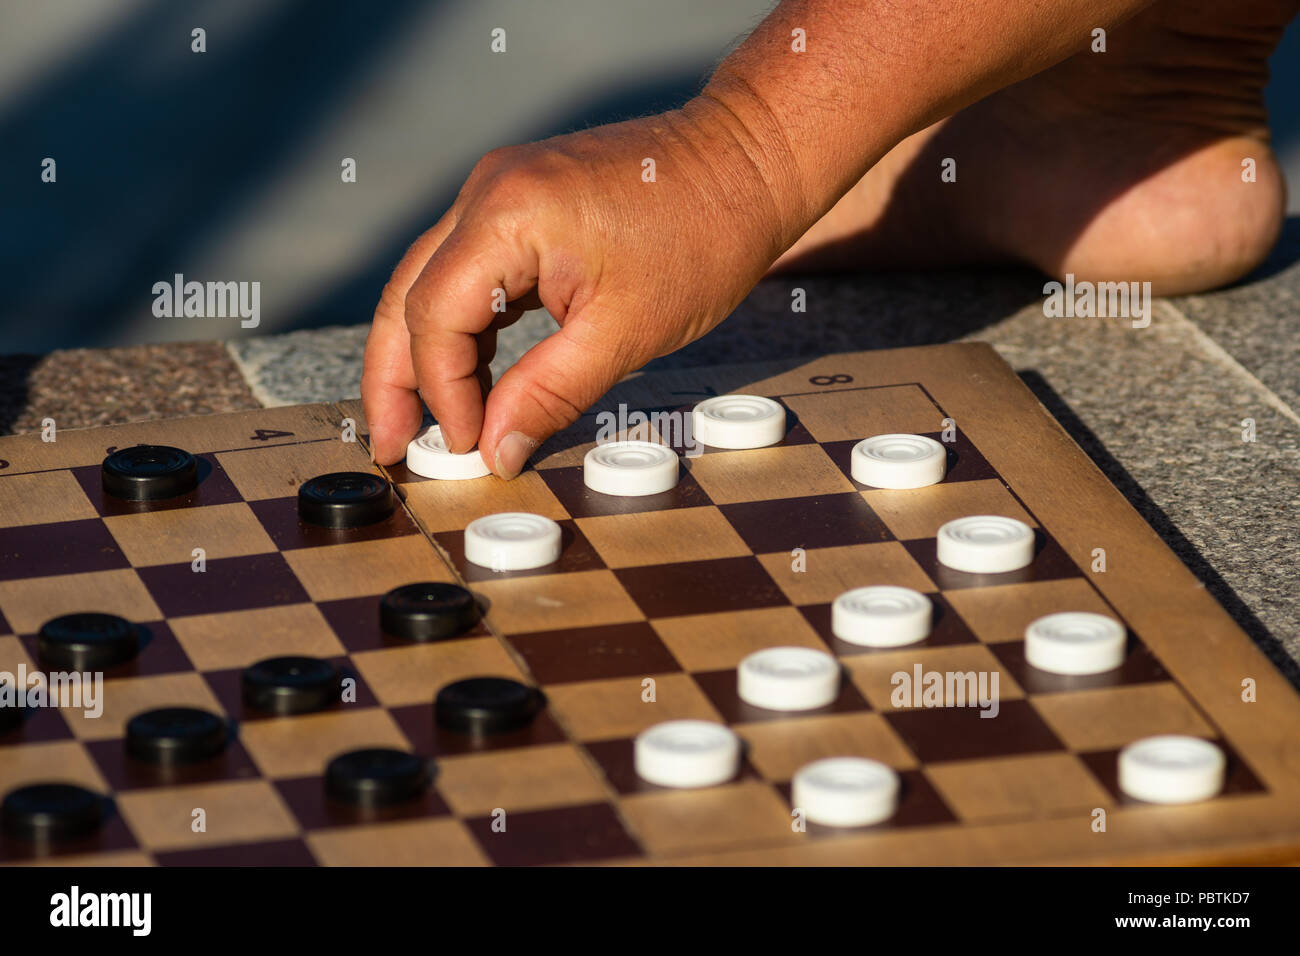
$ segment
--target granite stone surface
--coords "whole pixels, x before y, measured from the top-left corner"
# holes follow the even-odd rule
[[[269,406],[299,404],[356,397],[360,395],[361,362],[369,326],[363,325],[326,328],[236,340],[228,343],[230,354],[241,367],[253,392],[263,404]]]
[[[231,354],[242,368],[255,394],[267,405],[284,405],[359,397],[363,352],[369,324],[301,331],[280,335],[234,340],[228,343]],[[528,349],[558,327],[544,310],[528,313],[499,337],[497,356],[491,365],[497,378]]]
[[[151,419],[234,411],[259,407],[240,370],[220,342],[193,342],[105,349],[56,351],[43,356],[16,355],[0,356],[0,435],[40,430],[45,419],[52,418],[58,428],[79,428]]]

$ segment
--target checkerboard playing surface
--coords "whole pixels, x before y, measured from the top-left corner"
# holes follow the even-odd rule
[[[0,793],[32,782],[69,781],[112,796],[116,810],[96,836],[59,847],[56,861],[165,864],[934,863],[1111,862],[1275,860],[1300,852],[1300,698],[990,350],[976,344],[833,356],[785,369],[732,367],[632,378],[539,452],[518,480],[437,481],[370,464],[359,403],[285,408],[173,421],[0,439],[0,671],[36,670],[35,634],[47,619],[81,609],[116,613],[145,626],[148,641],[135,661],[105,673],[103,716],[43,708],[0,740]],[[685,457],[678,486],[663,495],[618,499],[585,488],[581,464],[603,410],[685,411],[698,398],[729,390],[770,396],[786,406],[790,431],[779,446]],[[897,814],[883,824],[855,831],[793,825],[789,780],[804,763],[839,754],[871,757],[899,770],[903,787]],[[1119,794],[1115,754],[1130,740],[1167,732],[1215,739],[1230,759],[1224,794],[1201,804],[1150,807]],[[645,727],[678,717],[722,721],[739,733],[747,750],[736,780],[704,790],[669,790],[640,781],[633,769],[633,737]],[[829,650],[845,668],[839,699],[818,711],[781,714],[739,700],[734,669],[748,652],[781,644]],[[1131,642],[1122,668],[1086,678],[1051,675],[1025,663],[1022,637],[1029,620],[1064,609],[1106,612],[1127,624]],[[291,653],[334,660],[356,681],[355,699],[320,713],[280,718],[247,711],[240,697],[240,670],[257,660]],[[437,774],[425,798],[368,813],[329,801],[321,777],[332,756],[364,746],[389,746],[431,757]],[[128,758],[121,744],[126,720],[145,709],[192,705],[231,716],[238,738],[220,757],[166,773]],[[830,603],[842,591],[868,584],[906,585],[933,599],[936,626],[923,643],[887,651],[855,646],[831,635]],[[526,730],[475,740],[436,727],[431,704],[440,687],[469,676],[505,676],[541,686],[548,706]],[[476,629],[450,640],[412,645],[380,633],[377,600],[390,588],[417,581],[462,582],[488,611]],[[938,565],[933,536],[944,521],[970,513],[1014,516],[1036,529],[1037,557],[1023,571],[977,576]],[[302,524],[296,514],[297,487],[321,472],[386,470],[404,503],[383,523],[339,532]],[[533,571],[494,572],[464,561],[463,527],[477,516],[521,510],[556,519],[565,535],[559,562]],[[942,484],[910,491],[871,490],[850,478],[849,451],[859,438],[892,431],[940,436],[948,429],[950,469]],[[99,463],[111,449],[139,443],[179,445],[200,458],[198,490],[161,503],[131,504],[104,496]],[[894,706],[891,675],[922,671],[998,673],[999,716],[988,720],[972,707]],[[32,848],[6,839],[0,861],[31,860]],[[359,441],[340,440],[352,418]],[[201,547],[207,570],[192,570]]]

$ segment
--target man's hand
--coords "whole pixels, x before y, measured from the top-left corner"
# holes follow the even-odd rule
[[[682,110],[491,152],[476,166],[449,212],[409,249],[384,290],[367,344],[362,389],[376,460],[385,465],[401,459],[421,420],[420,396],[435,414],[452,452],[465,453],[477,444],[489,466],[501,477],[514,478],[540,442],[573,422],[619,379],[654,358],[682,347],[710,330],[740,302],[768,266],[816,218],[798,205],[799,190],[786,181],[774,188],[771,144],[757,141],[736,113],[712,97],[700,97]],[[540,304],[559,322],[560,330],[530,350],[492,388],[488,366],[495,353],[497,332]]]
[[[1152,0],[1089,0],[1080,4],[1022,0],[868,0],[854,5],[828,0],[784,0],[716,71],[704,93],[679,111],[490,153],[476,168],[449,212],[405,256],[382,294],[366,352],[362,389],[375,455],[382,464],[397,461],[419,427],[421,395],[438,418],[452,451],[467,452],[476,443],[497,475],[514,477],[538,443],[572,422],[618,379],[648,361],[697,339],[724,318],[776,259],[902,138],[992,92],[1086,48],[1092,29],[1122,21]],[[533,348],[487,392],[496,333],[539,302],[559,321],[562,330]],[[654,163],[654,182],[645,181],[648,160]]]

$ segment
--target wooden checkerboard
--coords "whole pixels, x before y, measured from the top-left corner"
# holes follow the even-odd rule
[[[386,468],[405,504],[386,522],[345,532],[303,526],[296,517],[297,486],[324,471],[371,470],[359,402],[183,419],[0,440],[0,670],[35,669],[35,634],[46,619],[80,609],[114,612],[146,626],[150,639],[135,662],[105,673],[105,711],[97,720],[73,710],[40,710],[0,741],[0,791],[39,781],[71,781],[111,795],[117,810],[97,837],[60,848],[63,862],[195,864],[859,863],[1058,863],[1278,861],[1300,855],[1300,698],[987,346],[970,344],[834,356],[784,367],[733,367],[634,377],[541,451],[517,481],[436,482]],[[702,396],[731,391],[769,395],[787,406],[791,430],[780,446],[686,457],[678,487],[660,496],[612,499],[584,488],[581,465],[601,410],[683,411]],[[852,753],[897,767],[904,783],[898,814],[883,825],[852,831],[792,827],[789,779],[807,761]],[[1214,738],[1230,756],[1225,794],[1207,803],[1174,807],[1143,806],[1118,793],[1115,754],[1126,742],[1161,732]],[[731,724],[748,748],[736,781],[701,791],[673,791],[643,783],[633,773],[633,736],[653,723],[687,716]],[[829,649],[846,669],[840,699],[820,711],[792,714],[757,710],[737,698],[734,668],[748,652],[777,644]],[[1112,613],[1131,629],[1125,665],[1110,674],[1070,678],[1039,672],[1024,661],[1022,631],[1035,616],[1064,609]],[[435,760],[436,780],[426,798],[367,816],[324,798],[322,769],[334,754],[371,744],[412,750]],[[161,705],[195,705],[234,717],[239,737],[222,757],[165,774],[126,758],[121,741],[130,715]],[[357,699],[324,713],[280,718],[249,712],[239,698],[241,668],[286,653],[331,658],[357,679]],[[478,743],[434,727],[431,700],[445,683],[488,674],[540,684],[549,704],[530,728]],[[937,612],[932,636],[909,648],[872,651],[831,635],[829,604],[842,590],[869,584],[901,584],[929,594]],[[377,599],[392,587],[421,580],[462,582],[480,597],[488,615],[472,632],[440,643],[404,644],[379,632]],[[939,436],[947,418],[957,427],[944,483],[915,491],[870,490],[850,478],[849,451],[859,438],[890,431]],[[938,566],[933,535],[944,521],[973,512],[1014,516],[1036,528],[1038,555],[1026,570],[982,577]],[[174,444],[200,456],[202,480],[193,495],[145,507],[105,498],[99,465],[108,450],[137,443]],[[476,516],[526,510],[560,522],[565,546],[558,564],[533,571],[495,573],[464,561],[463,527]],[[893,707],[891,674],[923,670],[999,673],[1000,715],[982,720],[976,708]],[[11,840],[0,844],[0,860],[23,863],[33,851]],[[356,420],[360,442],[341,441],[345,418]],[[205,549],[206,572],[192,571],[193,548]],[[206,831],[192,830],[193,809],[205,809]],[[1093,829],[1096,808],[1106,810],[1106,832]]]

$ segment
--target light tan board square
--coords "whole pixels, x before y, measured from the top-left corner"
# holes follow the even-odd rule
[[[785,402],[796,414],[800,422],[818,442],[862,439],[881,434],[904,433],[908,434],[940,432],[943,428],[943,415],[920,388],[910,385],[824,392],[786,397]]]
[[[664,721],[682,719],[721,720],[720,715],[688,674],[663,674],[654,676],[654,700],[646,700],[646,690],[641,677],[562,684],[547,688],[551,709],[573,737],[582,741],[631,737],[650,726]]]
[[[296,496],[301,485],[315,476],[333,472],[356,471],[378,473],[361,443],[346,443],[336,435],[331,438],[312,442],[302,442],[286,447],[257,447],[218,454],[217,459],[244,499],[249,501]]]
[[[63,708],[61,712],[75,735],[81,740],[102,740],[124,736],[126,723],[137,714],[157,708],[176,706],[194,707],[218,713],[225,712],[203,678],[197,673],[185,672],[110,680],[103,683],[103,707],[100,716],[87,715],[84,708]]]
[[[459,820],[448,818],[417,820],[317,831],[307,834],[306,841],[316,859],[327,866],[402,866],[417,867],[440,866],[484,866],[489,862],[479,849],[473,837]]]
[[[657,619],[651,622],[652,627],[682,666],[692,672],[719,670],[736,667],[745,656],[763,648],[778,646],[801,646],[826,652],[828,648],[796,608],[776,607],[733,612]]]
[[[410,751],[411,745],[388,712],[379,708],[365,708],[354,705],[344,705],[341,711],[296,716],[292,719],[280,719],[246,722],[241,728],[241,741],[265,776],[276,778],[318,775],[332,758],[348,751],[371,747],[385,747]]]
[[[198,508],[187,508],[107,517],[103,521],[133,567],[191,562],[195,548],[202,548],[208,560],[272,552],[278,550],[247,504],[239,502]]]
[[[56,782],[77,784],[100,793],[108,792],[108,786],[88,752],[77,741],[60,741],[27,744],[0,748],[0,792],[5,793],[30,784]]]
[[[299,832],[294,816],[268,781],[238,781],[174,788],[158,788],[121,794],[118,798],[119,809],[143,846],[154,852],[292,838]],[[195,810],[203,810],[205,831],[195,832]]]
[[[991,643],[1023,640],[1026,628],[1037,618],[1061,611],[1087,611],[1115,617],[1114,613],[1086,580],[1078,578],[1056,581],[1033,582],[992,587],[962,589],[945,592],[944,596],[980,640]]]
[[[854,683],[876,711],[906,710],[915,708],[915,699],[899,689],[915,685],[915,667],[920,664],[922,674],[937,673],[945,676],[945,706],[952,706],[958,702],[947,699],[947,675],[985,675],[990,694],[1000,701],[1022,699],[1024,693],[1012,676],[986,646],[974,644],[910,648],[852,656],[844,659],[843,663],[851,675]],[[993,675],[997,675],[997,694],[992,695]],[[962,694],[971,685],[965,680],[962,684]]]
[[[384,706],[393,707],[414,704],[431,704],[438,689],[447,684],[470,677],[497,676],[521,680],[523,675],[496,638],[486,637],[463,639],[356,653],[351,657],[366,682]]]
[[[577,525],[610,567],[616,568],[743,556],[750,554],[750,550],[717,508],[712,506],[577,519]]]
[[[917,765],[916,758],[879,713],[855,713],[799,717],[787,720],[763,721],[741,725],[737,730],[749,745],[748,759],[768,780],[787,781],[804,765],[823,758],[853,755],[871,758],[898,769],[910,769]]]
[[[135,571],[130,568],[0,582],[0,609],[16,633],[35,633],[45,621],[57,616],[78,611],[96,611],[119,615],[133,621],[148,621],[161,619],[163,615]]]
[[[696,853],[733,847],[790,844],[802,838],[792,828],[790,810],[771,786],[757,782],[745,782],[705,790],[639,794],[623,798],[622,809],[645,846],[654,854]]]
[[[934,537],[942,524],[957,518],[973,515],[996,515],[1017,519],[1033,527],[1038,524],[996,478],[934,485],[925,488],[906,490],[875,490],[862,492],[863,497],[897,538],[904,540]]]
[[[295,550],[284,552],[284,557],[314,602],[327,601],[381,594],[401,585],[424,581],[445,582],[455,580],[453,575],[423,535],[411,534],[402,537]]]
[[[1033,696],[1033,704],[1044,719],[1068,747],[1077,751],[1116,749],[1143,737],[1161,734],[1182,734],[1213,738],[1215,732],[1176,684],[1163,682],[1059,694]]]
[[[490,604],[488,621],[499,630],[508,634],[639,621],[644,616],[610,570],[536,575],[475,583],[471,590],[487,598]]]
[[[315,604],[296,604],[273,607],[170,619],[172,631],[197,669],[204,671],[242,668],[265,658],[298,655],[327,658],[344,655],[345,649]]]
[[[14,527],[95,518],[96,512],[72,473],[68,471],[52,472],[10,476],[0,481],[0,528]]]
[[[513,481],[507,482],[493,476],[465,481],[449,481],[433,480],[403,483],[400,488],[408,507],[427,532],[433,533],[461,530],[472,521],[484,515],[503,512],[529,512],[560,521],[570,516],[535,471],[526,471]]]
[[[1020,819],[1074,813],[1082,826],[1089,825],[1093,808],[1111,806],[1112,799],[1083,764],[1071,754],[1051,753],[983,760],[944,763],[927,768],[926,774],[952,808],[965,820],[1008,818]]]
[[[871,585],[890,585],[906,587],[923,592],[934,592],[939,589],[899,541],[893,541],[806,550],[798,562],[790,553],[761,554],[758,559],[789,599],[799,605],[829,603],[846,590]]]
[[[691,475],[714,503],[719,504],[834,494],[855,491],[854,486],[819,445],[805,444],[739,451],[717,452],[692,459],[687,466]]]
[[[463,817],[487,815],[499,807],[508,813],[597,802],[605,799],[604,785],[572,744],[557,744],[443,758],[439,763],[438,790],[457,814]]]

